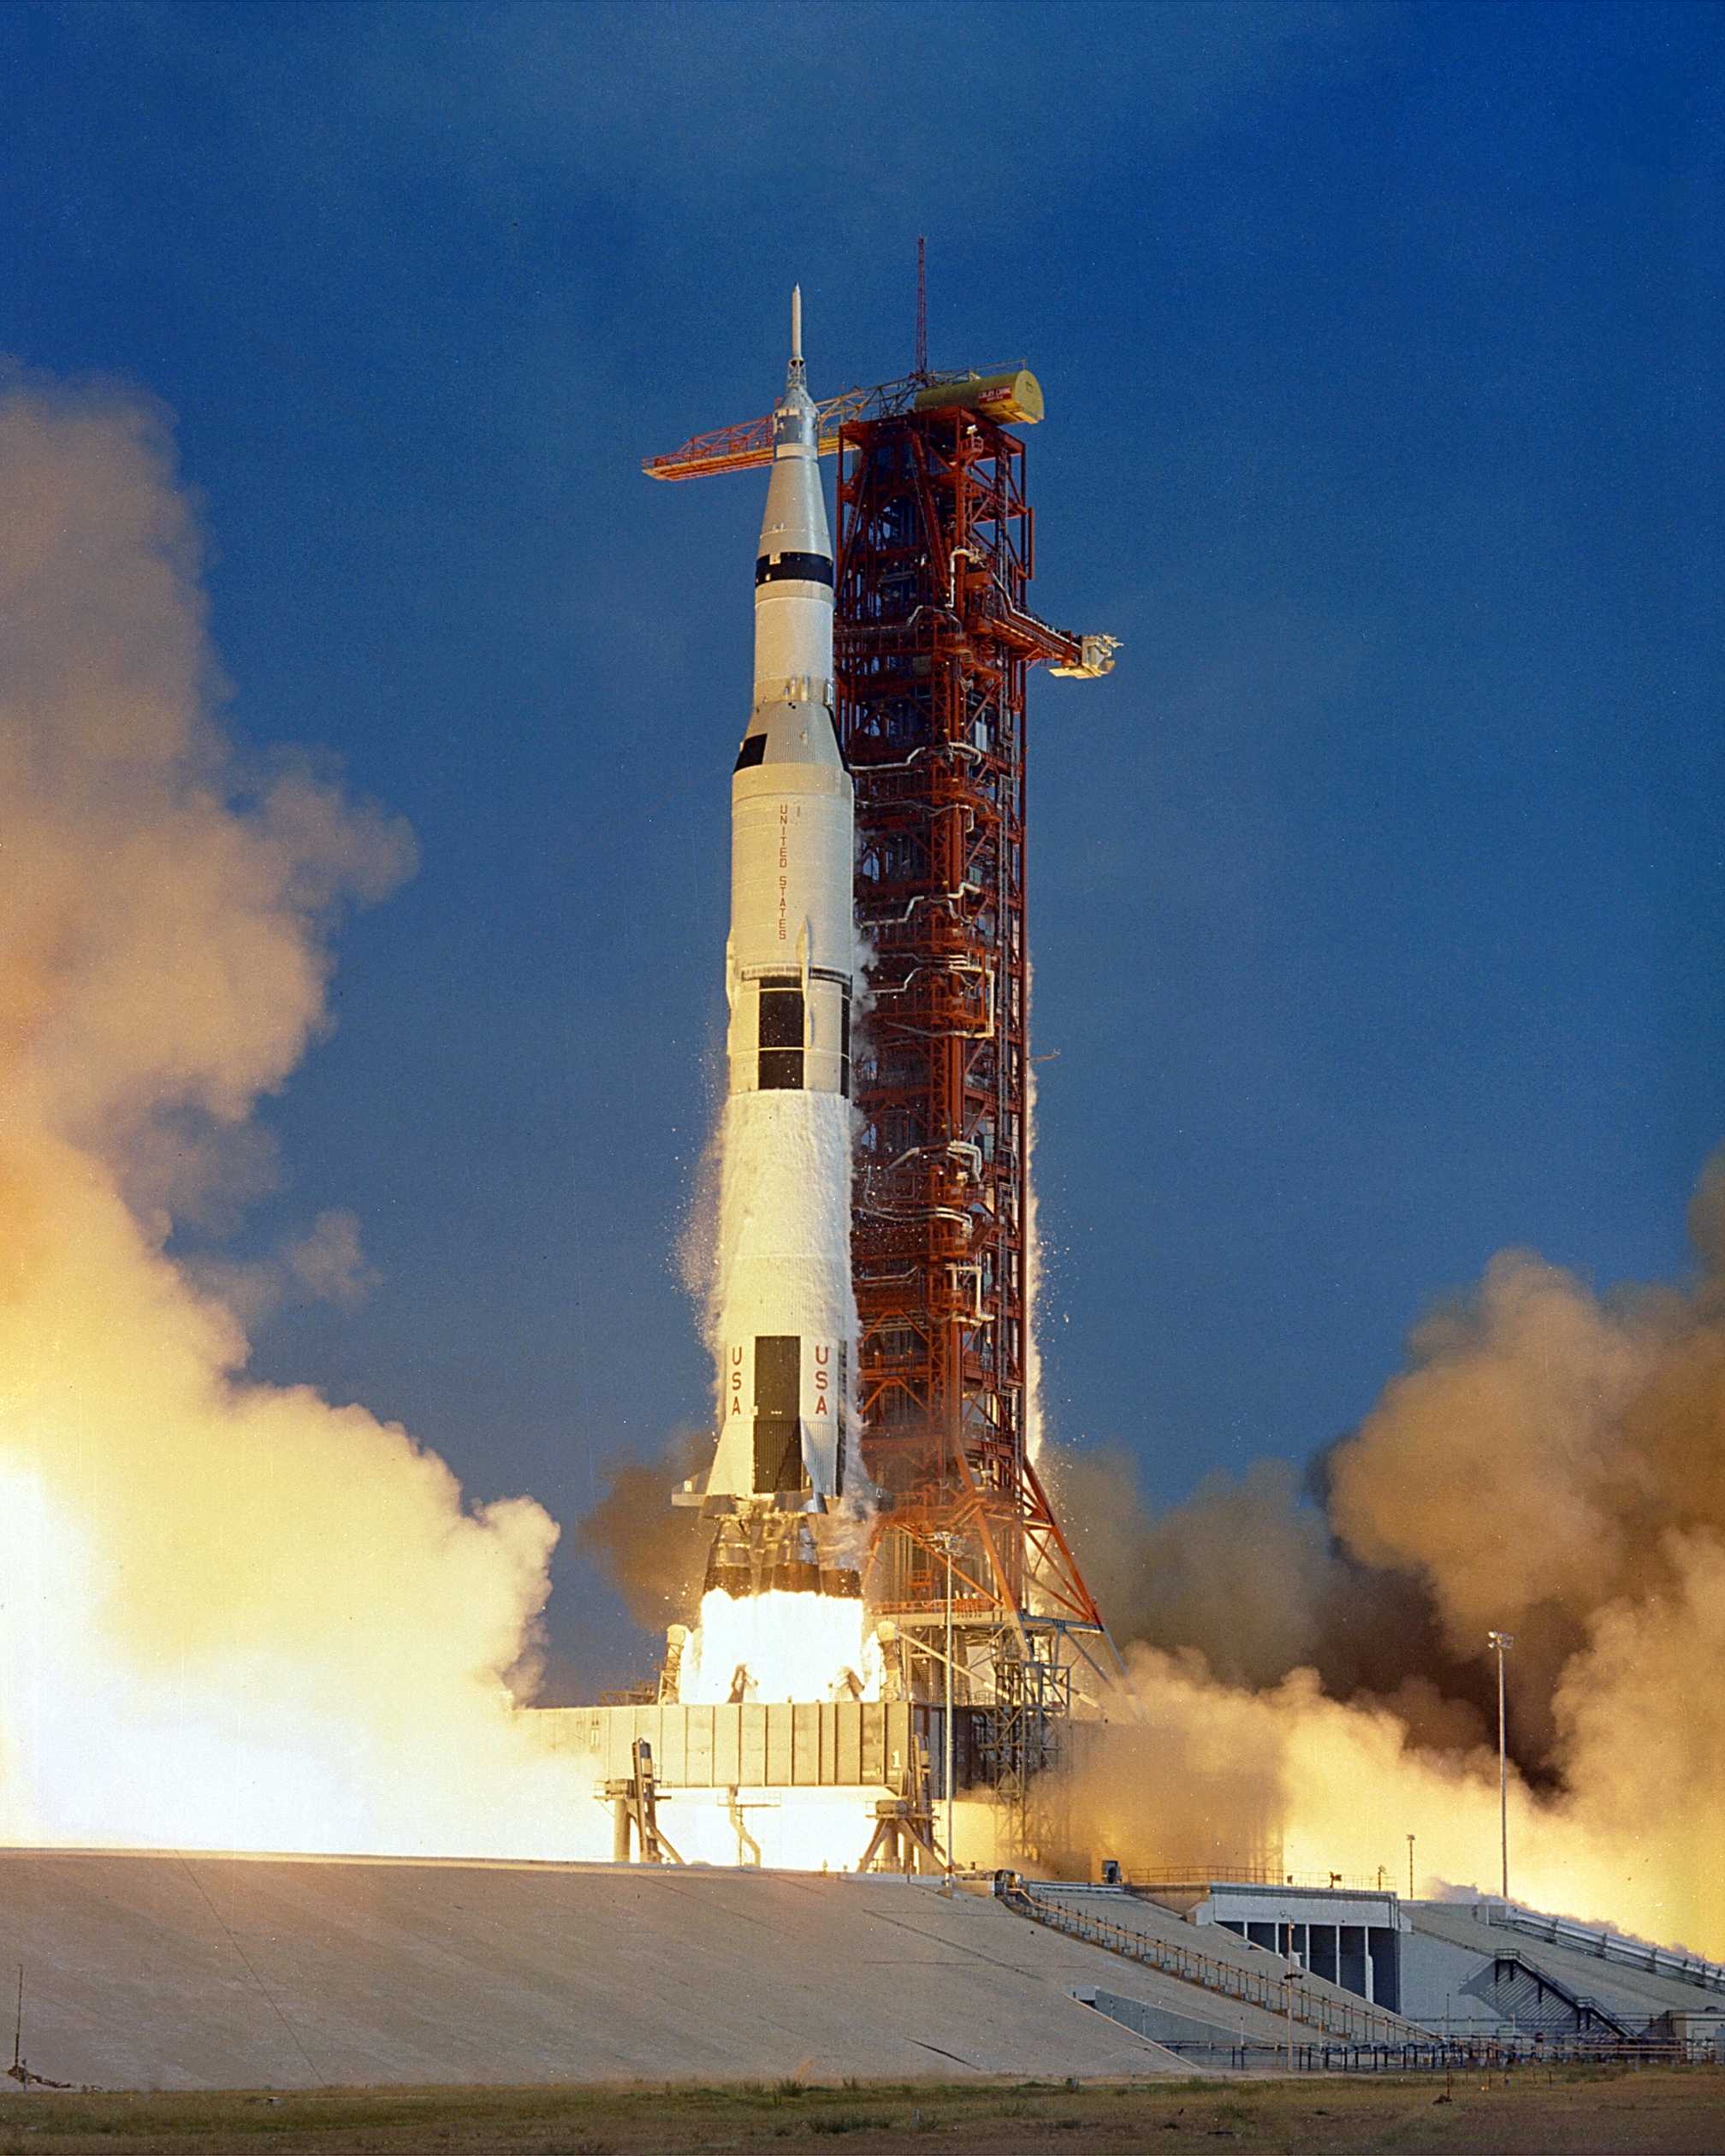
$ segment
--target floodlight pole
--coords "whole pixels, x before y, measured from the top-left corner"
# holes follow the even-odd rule
[[[1291,1916],[1284,1911],[1283,1918],[1285,1951],[1284,1996],[1285,2002],[1287,2068],[1290,2076],[1294,2070],[1294,1986],[1299,1976],[1295,1970],[1292,1940],[1294,1928]]]
[[[944,1768],[946,1813],[945,1851],[947,1864],[947,1892],[951,1892],[955,1868],[954,1821],[955,1738],[954,1721],[953,1618],[953,1536],[949,1532],[945,1537],[945,1561]]]
[[[1501,1880],[1502,1898],[1509,1904],[1507,1814],[1507,1763],[1504,1656],[1515,1646],[1514,1635],[1495,1629],[1488,1633],[1488,1645],[1496,1651],[1497,1664],[1498,1723],[1500,1764],[1500,1833],[1502,1865]]]
[[[945,1661],[943,1756],[946,1821],[945,1848],[945,1875],[943,1891],[951,1895],[954,1889],[954,1797],[955,1762],[953,1630],[953,1563],[957,1537],[951,1530],[943,1530],[928,1538],[945,1557]]]

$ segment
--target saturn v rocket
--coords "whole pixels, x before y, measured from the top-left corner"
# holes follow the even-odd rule
[[[791,356],[784,394],[773,415],[773,464],[756,566],[753,702],[732,780],[732,907],[726,955],[728,1087],[723,1122],[718,1265],[713,1329],[720,1377],[716,1451],[703,1486],[680,1494],[718,1523],[705,1584],[744,1596],[774,1589],[857,1596],[861,1584],[840,1503],[862,1478],[852,1426],[851,1349],[857,1326],[850,1259],[851,1182],[851,1029],[856,945],[853,921],[853,786],[836,737],[833,674],[834,569],[819,463],[818,423],[802,358],[800,293],[792,293]]]

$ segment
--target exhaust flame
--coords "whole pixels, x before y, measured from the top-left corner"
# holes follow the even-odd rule
[[[851,1793],[816,1789],[746,1788],[730,1792],[680,1792],[661,1810],[661,1818],[684,1863],[744,1868],[771,1868],[835,1873],[857,1870],[875,1827],[873,1804],[859,1804]]]
[[[526,1499],[471,1507],[445,1465],[362,1409],[249,1380],[242,1318],[269,1281],[169,1254],[175,1230],[257,1193],[268,1157],[251,1116],[325,1023],[329,933],[345,906],[382,897],[410,867],[409,838],[303,768],[246,769],[215,726],[195,534],[159,416],[139,403],[14,380],[0,390],[0,817],[8,855],[0,900],[0,1827],[7,1841],[416,1854],[603,1856],[612,1822],[513,1702],[546,1594],[554,1524]],[[1085,1847],[1136,1834],[1165,1852],[1203,1803],[1212,1846],[1233,1804],[1287,1821],[1289,1867],[1403,1875],[1404,1834],[1416,1833],[1420,1882],[1495,1879],[1496,1779],[1485,1628],[1510,1627],[1511,1884],[1529,1899],[1724,1955],[1725,1486],[1725,1167],[1715,1164],[1696,1202],[1697,1283],[1608,1303],[1525,1254],[1497,1259],[1476,1295],[1419,1329],[1409,1370],[1326,1464],[1325,1518],[1268,1472],[1205,1491],[1181,1517],[1133,1527],[1129,1492],[1105,1469],[1063,1463],[1064,1494],[1094,1584],[1135,1650],[1133,1677],[1159,1751],[1153,1776],[1076,1790]],[[683,1697],[726,1699],[743,1665],[758,1700],[826,1697],[850,1670],[873,1697],[880,1676],[860,1603],[833,1597],[708,1598]],[[689,1857],[854,1865],[867,1836],[867,1807],[743,1791],[702,1810],[679,1792],[672,1817]],[[267,1271],[306,1292],[361,1293],[365,1268],[348,1222],[298,1240]],[[822,1258],[840,1296],[839,1231]]]
[[[742,1697],[753,1704],[880,1697],[881,1655],[859,1598],[771,1590],[752,1597],[735,1597],[716,1588],[702,1596],[699,1624],[685,1647],[679,1679],[679,1700],[685,1704],[715,1704]]]

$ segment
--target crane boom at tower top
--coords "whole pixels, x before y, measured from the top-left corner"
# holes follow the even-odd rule
[[[818,450],[822,456],[837,453],[843,428],[851,423],[916,412],[970,407],[1000,423],[1034,424],[1043,418],[1043,397],[1036,377],[1023,367],[913,376],[882,384],[847,388],[815,406]],[[773,460],[772,415],[694,436],[670,453],[643,460],[645,475],[660,480],[682,480],[767,465]]]
[[[865,422],[969,410],[998,424],[1034,425],[1045,416],[1042,390],[1035,376],[1023,366],[981,372],[973,370],[916,374],[886,383],[848,388],[815,406],[817,454],[836,454],[848,429]],[[669,453],[643,460],[643,472],[656,480],[685,480],[771,465],[774,454],[774,419],[768,416],[696,435]],[[1008,600],[1003,607],[1002,634],[1020,643],[1028,656],[1046,661],[1055,674],[1092,679],[1111,671],[1117,641],[1109,637],[1071,634],[1036,620]]]

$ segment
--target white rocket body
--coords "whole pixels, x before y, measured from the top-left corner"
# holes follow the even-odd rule
[[[851,1174],[850,1035],[853,968],[853,786],[837,741],[833,691],[833,562],[819,465],[816,413],[803,382],[798,303],[793,299],[793,352],[785,394],[774,414],[774,455],[756,570],[753,708],[732,777],[732,906],[726,959],[728,1082],[722,1152],[717,1324],[720,1385],[718,1445],[705,1491],[708,1511],[821,1514],[845,1495],[855,1309],[850,1265]],[[815,1563],[813,1544],[771,1560],[775,1576],[793,1559]]]

